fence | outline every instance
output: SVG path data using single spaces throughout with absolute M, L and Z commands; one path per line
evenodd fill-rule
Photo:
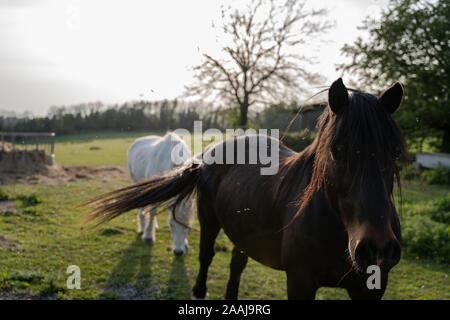
M 53 163 L 54 155 L 55 133 L 27 132 L 0 132 L 0 152 L 14 152 L 19 150 L 24 151 L 43 150 L 47 156 L 51 158 Z
M 417 153 L 416 156 L 416 167 L 420 169 L 423 168 L 437 168 L 441 166 L 450 169 L 450 154 L 440 153 Z

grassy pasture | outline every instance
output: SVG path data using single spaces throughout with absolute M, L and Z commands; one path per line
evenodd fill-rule
M 146 132 L 105 132 L 81 134 L 78 135 L 57 137 L 55 151 L 57 163 L 63 165 L 85 165 L 89 166 L 102 165 L 121 165 L 126 166 L 126 153 L 128 148 L 135 139 L 143 136 L 152 135 L 163 135 L 159 132 L 150 131 Z M 194 145 L 190 138 L 186 136 L 182 136 L 186 143 L 191 146 L 191 152 L 194 153 Z M 209 145 L 209 141 L 204 141 L 203 146 Z M 200 139 L 196 135 L 193 139 Z
M 40 298 L 83 299 L 189 299 L 198 268 L 198 252 L 199 232 L 189 232 L 190 250 L 183 258 L 175 258 L 170 250 L 171 240 L 166 213 L 158 217 L 159 227 L 156 243 L 152 246 L 143 244 L 136 232 L 136 211 L 125 214 L 105 226 L 92 231 L 81 229 L 79 224 L 81 211 L 72 207 L 96 195 L 127 185 L 131 181 L 126 177 L 110 180 L 92 180 L 54 185 L 26 185 L 4 186 L 0 189 L 14 198 L 15 210 L 6 214 L 0 214 L 0 297 L 21 296 Z M 384 299 L 450 299 L 449 266 L 406 253 L 400 263 L 392 271 Z M 137 137 L 151 133 L 105 133 L 58 137 L 56 147 L 56 161 L 63 165 L 126 165 L 126 151 L 130 143 Z M 240 299 L 286 299 L 285 274 L 263 266 L 255 261 L 250 260 L 241 280 Z M 208 290 L 210 299 L 220 299 L 225 291 L 232 245 L 222 232 L 216 241 L 216 255 L 209 271 Z M 450 189 L 446 187 L 426 186 L 414 183 L 403 185 L 403 197 L 408 206 L 420 206 L 425 202 L 448 194 Z M 71 265 L 78 265 L 81 269 L 81 290 L 67 290 L 66 285 L 66 268 Z M 341 289 L 321 288 L 317 295 L 317 299 L 348 299 L 347 293 Z M 31 203 L 18 195 L 38 195 L 43 202 Z

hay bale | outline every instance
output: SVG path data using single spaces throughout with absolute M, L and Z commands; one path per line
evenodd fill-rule
M 0 152 L 0 173 L 14 174 L 29 175 L 37 173 L 42 174 L 46 174 L 51 166 L 49 159 L 44 150 L 17 150 L 13 151 L 6 151 Z

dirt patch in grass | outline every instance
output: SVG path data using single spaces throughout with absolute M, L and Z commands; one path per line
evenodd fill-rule
M 127 177 L 127 169 L 123 166 L 62 166 L 55 164 L 51 166 L 47 166 L 45 172 L 27 173 L 8 173 L 6 172 L 0 173 L 0 185 L 27 184 L 51 184 L 49 185 L 93 179 L 100 179 L 104 182 L 113 179 Z
M 11 240 L 8 236 L 4 235 L 0 235 L 0 247 L 2 247 L 8 245 L 11 241 Z
M 13 201 L 0 201 L 0 212 L 3 213 L 11 212 L 12 213 L 16 212 L 15 202 Z
M 19 242 L 17 241 L 12 240 L 11 238 L 6 235 L 1 235 L 0 233 L 0 250 L 2 250 L 13 251 L 22 250 L 22 248 Z

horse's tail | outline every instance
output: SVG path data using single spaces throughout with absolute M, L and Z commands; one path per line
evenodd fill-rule
M 128 211 L 150 205 L 158 205 L 166 202 L 170 206 L 175 206 L 185 198 L 191 195 L 196 186 L 200 176 L 200 165 L 192 162 L 187 165 L 150 178 L 100 196 L 86 202 L 82 206 L 89 205 L 93 208 L 83 221 L 83 224 L 92 221 L 96 222 L 95 226 L 111 220 Z

